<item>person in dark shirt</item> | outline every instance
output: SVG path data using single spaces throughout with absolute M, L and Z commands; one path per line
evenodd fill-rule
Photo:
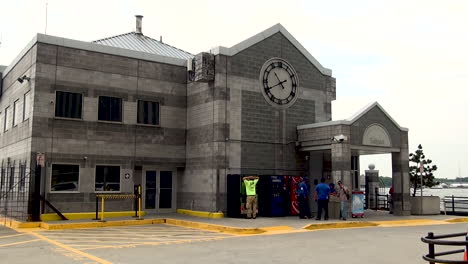
M 316 186 L 315 198 L 315 202 L 316 200 L 318 205 L 318 210 L 316 220 L 321 220 L 322 209 L 323 210 L 325 211 L 324 220 L 328 220 L 328 202 L 330 190 L 330 187 L 326 184 L 325 183 L 325 178 L 321 178 L 321 183 Z
M 301 219 L 307 219 L 311 218 L 309 203 L 309 188 L 307 183 L 308 179 L 303 177 L 301 181 L 298 185 L 297 194 L 297 199 L 299 204 L 299 208 L 300 212 L 299 217 Z

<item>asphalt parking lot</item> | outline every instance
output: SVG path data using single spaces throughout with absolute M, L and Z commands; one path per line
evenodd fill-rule
M 107 249 L 132 248 L 143 246 L 154 246 L 201 242 L 221 240 L 233 236 L 228 234 L 212 232 L 162 224 L 152 225 L 113 227 L 87 229 L 56 230 L 48 231 L 38 229 L 25 232 L 20 232 L 1 226 L 0 227 L 0 256 L 7 256 L 1 262 L 8 261 L 4 263 L 112 263 L 93 255 L 96 253 L 100 253 Z

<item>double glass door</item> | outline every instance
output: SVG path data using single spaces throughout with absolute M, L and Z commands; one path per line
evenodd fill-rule
M 143 194 L 143 206 L 144 210 L 150 213 L 153 212 L 172 212 L 175 206 L 174 199 L 174 177 L 174 172 L 169 170 L 147 170 L 144 175 L 143 188 L 144 193 Z

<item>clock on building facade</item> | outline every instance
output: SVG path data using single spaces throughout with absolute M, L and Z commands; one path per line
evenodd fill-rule
M 260 72 L 260 80 L 262 93 L 269 104 L 270 104 L 276 107 L 285 108 L 290 107 L 297 100 L 298 94 L 298 76 L 292 65 L 285 60 L 280 58 L 272 58 L 265 62 Z

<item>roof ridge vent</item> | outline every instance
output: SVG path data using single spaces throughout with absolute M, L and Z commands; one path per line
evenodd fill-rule
M 142 20 L 143 16 L 141 15 L 135 15 L 136 19 L 136 31 L 134 31 L 138 34 L 139 34 L 143 35 L 142 30 Z

